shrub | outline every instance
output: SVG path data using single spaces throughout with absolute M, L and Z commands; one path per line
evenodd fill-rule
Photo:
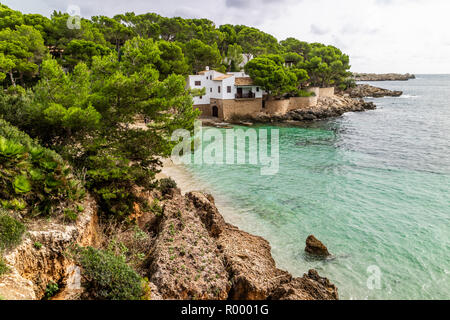
M 35 242 L 34 245 L 35 249 L 40 250 L 43 246 L 43 244 L 39 242 Z
M 172 189 L 175 188 L 177 188 L 177 185 L 175 181 L 171 178 L 164 178 L 159 181 L 159 187 L 164 196 L 166 194 Z
M 83 248 L 79 247 L 73 249 L 72 253 L 75 260 L 82 268 L 82 273 L 86 281 L 86 289 L 92 294 L 95 299 L 106 300 L 140 300 L 146 295 L 145 282 L 131 267 L 127 265 L 123 256 L 115 256 L 112 252 L 105 250 L 100 250 L 90 247 Z
M 21 242 L 22 237 L 26 230 L 25 226 L 23 224 L 7 214 L 4 210 L 0 209 L 0 250 L 11 248 L 17 245 Z
M 153 180 L 154 172 L 148 168 L 132 162 L 125 156 L 121 155 L 119 150 L 94 150 L 95 155 L 91 155 L 85 163 L 85 167 L 89 169 L 86 174 L 86 186 L 96 198 L 103 213 L 111 215 L 120 220 L 125 218 L 132 212 L 135 203 L 140 203 L 144 200 L 138 196 L 134 190 L 137 185 L 141 186 L 145 189 L 151 189 L 154 185 Z
M 0 205 L 5 208 L 14 210 L 31 212 L 35 215 L 53 213 L 61 207 L 74 208 L 76 203 L 84 197 L 85 192 L 79 181 L 73 176 L 71 167 L 55 152 L 42 147 L 27 135 L 0 118 Z
M 59 290 L 59 285 L 56 283 L 52 281 L 49 284 L 48 282 L 45 293 L 45 298 L 48 299 L 54 296 L 55 296 L 56 292 L 57 294 Z
M 1 276 L 9 272 L 9 269 L 6 264 L 2 257 L 0 255 L 0 276 Z

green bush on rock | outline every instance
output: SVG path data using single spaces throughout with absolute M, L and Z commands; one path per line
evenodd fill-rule
M 20 222 L 12 217 L 4 210 L 0 209 L 0 252 L 5 249 L 11 248 L 17 245 L 21 242 L 22 237 L 26 230 L 25 226 Z
M 106 250 L 100 250 L 90 247 L 83 248 L 78 247 L 71 250 L 71 254 L 74 259 L 82 268 L 83 275 L 87 282 L 85 285 L 87 290 L 95 299 L 106 300 L 140 300 L 146 295 L 145 282 L 131 267 L 127 265 L 124 257 L 118 256 L 111 252 Z

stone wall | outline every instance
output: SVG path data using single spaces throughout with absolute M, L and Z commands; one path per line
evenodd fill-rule
M 212 108 L 210 104 L 205 104 L 203 105 L 196 105 L 195 104 L 194 109 L 197 109 L 201 111 L 201 116 L 210 117 L 212 116 Z
M 320 88 L 319 91 L 319 96 L 322 97 L 333 97 L 334 95 L 335 89 L 334 87 L 330 87 L 328 88 Z
M 313 96 L 311 97 L 294 97 L 290 98 L 289 102 L 288 111 L 296 110 L 301 109 L 306 109 L 317 106 L 318 98 L 317 96 Z
M 290 99 L 285 99 L 283 100 L 270 100 L 266 101 L 264 110 L 263 111 L 269 114 L 284 114 L 288 112 L 290 103 Z
M 313 92 L 317 98 L 318 96 L 319 98 L 320 92 L 320 88 L 318 87 L 309 87 L 311 88 L 307 88 L 306 91 L 309 92 Z
M 289 99 L 279 100 L 267 100 L 265 103 L 265 108 L 262 108 L 263 103 L 261 98 L 251 99 L 219 99 L 211 98 L 210 104 L 196 105 L 194 107 L 202 112 L 203 117 L 213 117 L 213 109 L 216 105 L 218 109 L 218 118 L 222 120 L 227 121 L 233 118 L 233 116 L 253 116 L 261 112 L 274 115 L 283 115 L 293 110 L 309 109 L 317 106 L 319 97 L 334 97 L 334 87 L 324 88 L 313 87 L 306 90 L 309 92 L 313 92 L 316 96 L 306 97 L 294 97 Z
M 262 101 L 261 97 L 256 99 L 222 100 L 217 100 L 221 102 L 222 108 L 219 108 L 219 118 L 222 113 L 222 117 L 224 120 L 228 120 L 235 116 L 241 116 L 254 115 L 261 112 L 262 106 Z

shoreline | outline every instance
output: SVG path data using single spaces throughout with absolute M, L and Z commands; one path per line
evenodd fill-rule
M 175 298 L 179 296 L 176 290 L 167 290 L 167 284 L 172 284 L 174 280 L 170 277 L 160 276 L 165 273 L 165 269 L 170 268 L 172 261 L 166 259 L 165 251 L 167 246 L 165 232 L 170 231 L 181 216 L 183 221 L 191 220 L 189 236 L 181 229 L 182 239 L 205 230 L 209 233 L 209 237 L 213 247 L 218 246 L 218 256 L 210 261 L 217 269 L 224 260 L 225 269 L 222 273 L 228 273 L 231 278 L 231 287 L 221 286 L 220 299 L 247 300 L 339 300 L 338 289 L 329 279 L 320 276 L 315 269 L 303 270 L 302 276 L 297 277 L 285 269 L 280 268 L 273 257 L 272 248 L 268 241 L 264 238 L 237 226 L 231 214 L 233 208 L 218 204 L 208 188 L 184 169 L 174 165 L 170 159 L 162 159 L 163 165 L 157 179 L 171 177 L 179 186 L 168 195 L 163 202 L 164 212 L 164 217 L 159 223 L 160 233 L 157 240 L 154 261 L 159 261 L 150 268 L 157 271 L 149 280 L 157 286 L 158 295 L 165 299 Z M 179 247 L 184 240 L 171 238 L 170 247 Z M 204 251 L 203 245 L 199 244 L 195 241 L 192 251 Z M 195 285 L 187 290 L 201 292 Z M 181 297 L 185 298 L 186 292 L 182 292 Z M 193 190 L 203 189 L 202 193 Z M 195 261 L 198 254 L 193 254 Z M 174 233 L 169 233 L 172 238 Z

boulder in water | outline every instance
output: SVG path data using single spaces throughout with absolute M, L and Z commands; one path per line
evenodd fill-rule
M 323 256 L 325 257 L 330 255 L 330 254 L 326 246 L 313 235 L 309 235 L 306 241 L 306 244 L 305 251 L 313 255 L 319 256 Z

